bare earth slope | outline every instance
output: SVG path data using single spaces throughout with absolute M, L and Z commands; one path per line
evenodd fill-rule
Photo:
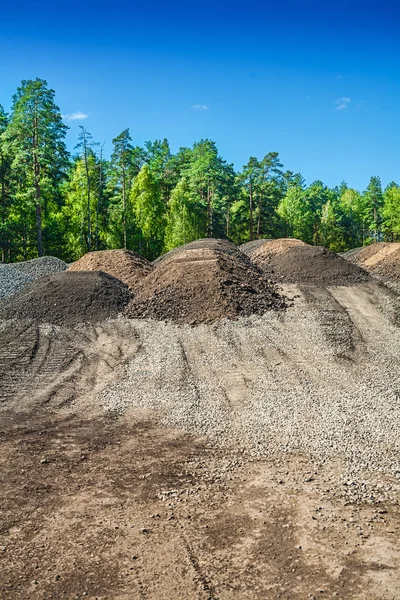
M 340 256 L 321 246 L 311 246 L 302 243 L 293 244 L 299 240 L 278 239 L 264 244 L 251 253 L 251 260 L 271 278 L 275 281 L 287 283 L 298 283 L 322 285 L 344 285 L 366 281 L 369 277 L 367 272 L 360 267 L 347 261 Z
M 168 319 L 183 323 L 195 324 L 205 322 L 211 322 L 224 317 L 235 317 L 252 314 L 262 314 L 269 310 L 285 308 L 285 301 L 262 273 L 250 261 L 246 256 L 230 243 L 219 240 L 201 240 L 171 251 L 156 263 L 154 271 L 136 287 L 134 297 L 126 311 L 130 318 L 153 318 L 159 320 Z
M 356 252 L 350 251 L 344 255 L 344 258 L 360 266 L 380 279 L 396 291 L 400 291 L 400 243 L 378 242 L 360 249 Z
M 242 252 L 250 256 L 251 256 L 253 252 L 265 244 L 273 241 L 276 248 L 278 244 L 282 248 L 287 248 L 295 246 L 304 245 L 304 242 L 295 238 L 280 238 L 279 240 L 275 240 L 271 238 L 263 238 L 248 242 L 243 244 L 239 247 Z
M 90 272 L 63 272 L 44 277 L 28 285 L 10 299 L 0 304 L 0 319 L 22 319 L 33 320 L 40 323 L 49 323 L 59 325 L 71 325 L 81 322 L 98 322 L 110 317 L 114 317 L 121 313 L 132 297 L 127 286 L 119 280 L 105 273 Z
M 101 251 L 89 252 L 80 259 L 72 264 L 67 271 L 102 271 L 124 282 L 130 289 L 134 289 L 138 282 L 151 272 L 152 266 L 150 262 L 140 255 L 132 251 L 126 250 L 107 250 Z

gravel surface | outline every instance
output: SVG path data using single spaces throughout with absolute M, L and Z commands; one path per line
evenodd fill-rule
M 320 460 L 335 456 L 344 456 L 348 466 L 347 476 L 351 478 L 366 469 L 383 471 L 400 478 L 400 399 L 400 332 L 394 321 L 399 311 L 398 300 L 384 288 L 373 283 L 327 288 L 287 286 L 286 293 L 299 296 L 294 305 L 282 314 L 271 312 L 261 317 L 250 317 L 234 322 L 224 321 L 215 326 L 181 327 L 171 324 L 133 320 L 134 333 L 140 352 L 127 364 L 123 378 L 108 388 L 99 398 L 108 410 L 122 411 L 131 406 L 158 409 L 162 414 L 164 423 L 181 427 L 191 432 L 209 435 L 217 442 L 246 450 L 256 455 L 275 457 L 287 453 L 307 453 Z
M 0 301 L 8 298 L 32 281 L 32 279 L 29 275 L 22 272 L 16 268 L 11 264 L 4 265 L 0 265 Z

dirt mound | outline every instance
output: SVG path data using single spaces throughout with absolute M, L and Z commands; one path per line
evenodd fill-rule
M 358 265 L 379 278 L 389 285 L 393 284 L 395 290 L 399 291 L 400 277 L 400 243 L 382 242 L 376 242 L 359 250 L 357 254 L 346 253 L 346 259 Z
M 271 238 L 263 238 L 261 239 L 253 240 L 243 244 L 239 246 L 240 251 L 248 255 L 250 255 L 254 250 L 263 245 L 266 243 L 273 241 L 273 239 Z
M 272 309 L 285 308 L 285 302 L 271 283 L 251 261 L 233 245 L 219 240 L 200 240 L 200 244 L 192 243 L 171 252 L 158 262 L 155 269 L 136 289 L 136 294 L 126 311 L 128 316 L 134 318 L 153 318 L 159 320 L 170 320 L 189 324 L 208 323 L 225 317 L 232 318 L 243 315 L 260 314 Z
M 258 266 L 273 280 L 288 283 L 297 283 L 331 285 L 345 285 L 349 283 L 356 283 L 368 280 L 368 273 L 363 269 L 321 246 L 310 246 L 296 239 L 297 244 L 288 244 L 286 240 L 276 240 L 263 245 L 251 254 L 252 261 Z
M 199 250 L 203 249 L 210 250 L 215 250 L 219 252 L 223 252 L 231 255 L 239 257 L 241 252 L 236 245 L 229 241 L 224 239 L 210 238 L 202 238 L 189 243 L 183 246 L 176 247 L 170 251 L 154 260 L 152 265 L 156 265 L 161 262 L 165 262 L 175 258 L 180 254 L 187 252 L 189 250 Z
M 115 317 L 122 311 L 132 297 L 126 285 L 108 274 L 100 272 L 70 272 L 66 271 L 41 278 L 27 286 L 10 300 L 2 302 L 0 306 L 0 318 L 7 319 L 31 319 L 40 323 L 50 323 L 58 325 L 71 325 L 81 322 L 96 322 L 101 321 L 108 317 Z
M 122 250 L 109 250 L 90 252 L 74 263 L 68 269 L 68 271 L 102 271 L 109 274 L 123 282 L 131 289 L 135 287 L 137 283 L 150 273 L 153 267 L 149 261 L 140 255 L 132 251 L 120 249 Z

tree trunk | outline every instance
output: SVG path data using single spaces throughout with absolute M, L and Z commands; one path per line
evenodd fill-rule
M 102 188 L 103 184 L 102 171 L 102 153 L 103 145 L 100 151 L 99 184 L 99 190 L 97 203 L 96 208 L 96 222 L 95 243 L 95 247 L 96 251 L 98 250 L 99 236 L 99 215 L 102 202 Z
M 33 158 L 34 182 L 36 201 L 36 220 L 37 234 L 38 254 L 39 258 L 43 256 L 43 245 L 42 222 L 41 196 L 40 177 L 40 164 L 38 160 L 37 150 L 39 145 L 38 136 L 38 123 L 36 110 L 35 106 L 35 114 L 33 124 L 33 138 L 32 142 L 33 148 Z
M 249 200 L 250 220 L 250 241 L 254 240 L 253 239 L 253 188 L 252 181 L 250 181 L 250 193 Z
M 259 210 L 257 226 L 257 239 L 261 238 L 260 237 L 261 231 L 261 225 L 262 207 L 262 195 L 260 195 L 259 206 Z
M 126 220 L 127 206 L 126 189 L 125 166 L 124 161 L 124 157 L 123 155 L 122 162 L 122 177 L 123 199 L 123 227 L 124 245 L 124 249 L 127 249 L 127 229 Z
M 37 232 L 38 252 L 38 256 L 41 257 L 43 256 L 43 250 L 42 229 L 42 222 L 41 207 L 40 202 L 36 204 L 36 218 Z

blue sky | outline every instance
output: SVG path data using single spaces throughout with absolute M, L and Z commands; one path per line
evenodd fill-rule
M 380 175 L 385 186 L 390 180 L 400 181 L 400 2 L 336 2 L 283 0 L 279 2 L 210 2 L 124 2 L 120 0 L 60 4 L 46 0 L 2 0 L 1 14 L 3 23 L 0 41 L 0 102 L 9 110 L 12 94 L 22 79 L 44 78 L 56 92 L 56 100 L 70 127 L 68 142 L 70 150 L 75 146 L 79 125 L 83 124 L 110 152 L 112 139 L 128 126 L 135 143 L 167 137 L 173 150 L 205 137 L 215 140 L 223 157 L 238 169 L 252 156 L 261 157 L 270 151 L 278 151 L 286 168 L 301 172 L 308 183 L 321 178 L 329 187 L 346 180 L 352 187 L 365 188 L 371 175 Z

